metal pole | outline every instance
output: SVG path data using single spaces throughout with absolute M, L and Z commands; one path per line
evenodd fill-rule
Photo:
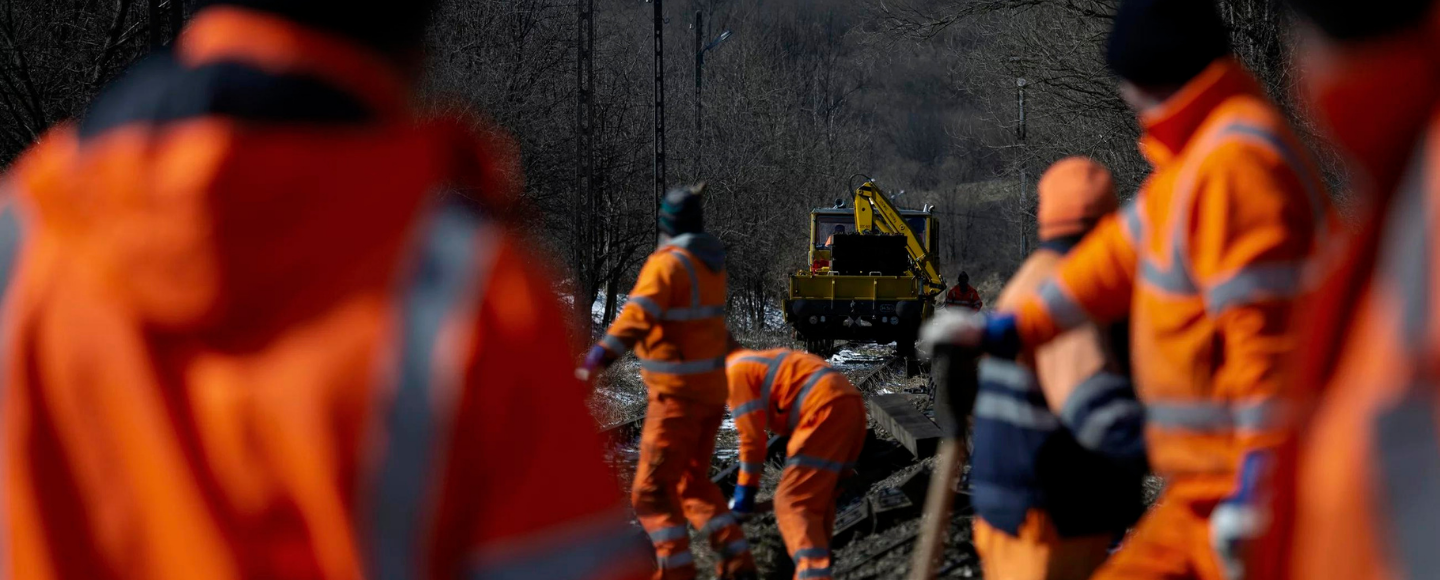
M 1020 148 L 1019 191 L 1021 226 L 1021 261 L 1029 255 L 1029 238 L 1030 218 L 1028 192 L 1026 186 L 1025 156 L 1026 146 L 1025 88 L 1027 80 L 1021 77 L 1016 80 L 1017 87 L 1018 115 L 1018 135 Z
M 696 181 L 703 180 L 701 158 L 703 149 L 702 92 L 704 56 L 705 51 L 702 44 L 703 38 L 703 18 L 701 10 L 696 10 L 695 15 L 695 70 L 696 111 L 695 160 L 694 172 Z
M 593 130 L 594 126 L 593 97 L 593 0 L 576 0 L 577 15 L 576 110 L 575 126 L 576 138 L 576 187 L 574 205 L 575 250 L 573 251 L 576 282 L 576 311 L 584 336 L 589 336 L 591 321 L 589 304 L 577 298 L 583 298 L 598 275 L 594 258 L 598 250 L 598 193 L 593 191 Z
M 654 70 L 655 79 L 654 94 L 655 155 L 654 172 L 655 185 L 654 218 L 658 237 L 659 227 L 659 211 L 661 200 L 665 190 L 666 173 L 665 164 L 664 80 L 663 41 L 663 0 L 653 0 L 654 49 L 655 53 Z

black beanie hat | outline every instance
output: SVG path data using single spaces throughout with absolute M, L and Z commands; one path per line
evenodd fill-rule
M 704 184 L 694 186 L 689 186 L 673 188 L 667 192 L 662 201 L 659 213 L 659 227 L 662 232 L 672 236 L 690 233 L 700 233 L 704 229 L 702 208 Z
M 1388 0 L 1381 5 L 1350 0 L 1290 0 L 1289 4 L 1299 13 L 1313 23 L 1328 36 L 1338 40 L 1359 40 L 1384 35 L 1421 23 L 1433 4 L 1433 0 Z
M 1142 87 L 1164 87 L 1182 85 L 1195 77 L 1217 59 L 1231 53 L 1229 34 L 1218 14 L 1213 0 L 1122 0 L 1115 17 L 1106 52 L 1107 66 L 1119 77 Z
M 342 35 L 383 52 L 395 54 L 415 49 L 422 44 L 426 28 L 438 0 L 202 0 L 201 6 L 229 5 L 272 13 L 310 27 Z

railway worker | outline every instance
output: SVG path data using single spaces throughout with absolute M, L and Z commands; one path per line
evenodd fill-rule
M 519 189 L 518 160 L 508 140 L 472 131 L 468 120 L 423 121 L 408 105 L 416 91 L 427 2 L 212 0 L 199 9 L 170 52 L 149 57 L 107 88 L 77 123 L 58 125 L 21 159 L 4 183 L 8 205 L 0 215 L 4 288 L 3 509 L 0 576 L 20 579 L 353 578 L 644 578 L 652 567 L 642 539 L 630 539 L 622 501 L 584 401 L 588 391 L 568 370 L 564 312 L 505 213 Z M 449 184 L 475 191 L 473 203 L 439 202 L 434 193 Z
M 958 307 L 968 309 L 972 311 L 980 311 L 983 307 L 983 301 L 978 291 L 969 284 L 970 279 L 967 272 L 962 271 L 957 275 L 956 284 L 947 291 L 944 302 L 946 308 Z
M 719 239 L 703 231 L 702 186 L 671 189 L 662 201 L 659 224 L 662 234 L 658 249 L 648 258 L 622 312 L 585 359 L 582 376 L 606 367 L 631 348 L 636 348 L 649 399 L 631 497 L 638 517 L 654 544 L 659 568 L 656 579 L 687 579 L 697 575 L 686 524 L 692 524 L 720 555 L 719 574 L 722 578 L 740 577 L 755 573 L 754 560 L 739 524 L 727 507 L 723 493 L 709 478 L 709 469 L 727 395 L 725 356 L 733 343 L 725 323 L 726 283 L 724 246 Z
M 980 390 L 974 406 L 974 449 L 970 479 L 973 504 L 979 517 L 974 524 L 974 540 L 986 577 L 998 580 L 1086 580 L 1107 557 L 1111 546 L 1143 512 L 1141 483 L 1147 470 L 1143 439 L 1143 414 L 1130 383 L 1125 334 L 1127 326 L 1123 323 L 1102 326 L 1089 323 L 1065 332 L 1046 345 L 1025 351 L 1013 361 L 989 356 L 979 366 Z M 1003 311 L 1039 287 L 1086 234 L 1118 207 L 1110 174 L 1103 166 L 1083 156 L 1060 160 L 1043 174 L 1038 184 L 1038 226 L 1040 245 L 1003 289 L 996 306 Z
M 768 432 L 789 436 L 785 467 L 774 496 L 774 511 L 785 545 L 796 566 L 795 579 L 831 579 L 831 555 L 828 542 L 832 536 L 836 511 L 836 490 L 839 479 L 852 469 L 866 437 L 866 415 L 862 396 L 847 378 L 813 354 L 785 349 L 761 351 L 737 350 L 728 356 L 729 402 L 739 438 L 740 471 L 731 506 L 736 513 L 747 514 L 755 510 L 755 500 L 766 459 Z
M 1330 0 L 1292 0 L 1292 4 L 1307 22 L 1297 57 L 1307 72 L 1299 92 L 1346 157 L 1353 189 L 1365 200 L 1359 226 L 1319 263 L 1320 290 L 1305 304 L 1295 408 L 1311 410 L 1300 417 L 1299 436 L 1283 449 L 1274 498 L 1274 531 L 1262 547 L 1255 577 L 1309 580 L 1427 578 L 1436 575 L 1435 528 L 1440 497 L 1440 433 L 1436 426 L 1440 310 L 1435 307 L 1437 259 L 1437 170 L 1440 166 L 1440 69 L 1436 65 L 1440 10 L 1432 0 L 1405 0 L 1374 6 Z
M 1146 408 L 1148 457 L 1154 470 L 1168 479 L 1164 494 L 1120 550 L 1096 573 L 1095 578 L 1234 578 L 1243 575 L 1242 553 L 1263 530 L 1255 499 L 1260 477 L 1283 433 L 1274 422 L 1283 384 L 1282 360 L 1295 344 L 1289 317 L 1294 297 L 1301 291 L 1301 269 L 1331 223 L 1326 194 L 1311 161 L 1257 81 L 1230 56 L 1229 36 L 1211 0 L 1124 0 L 1118 9 L 1107 52 L 1108 65 L 1122 79 L 1121 94 L 1138 113 L 1144 132 L 1140 146 L 1155 168 L 1133 200 L 1073 249 L 1050 280 L 1006 310 L 992 315 L 949 314 L 933 321 L 947 342 L 1005 356 L 1040 345 L 1087 321 L 1110 322 L 1129 315 L 1137 393 Z
M 829 248 L 833 248 L 834 242 L 836 236 L 845 234 L 845 228 L 843 224 L 835 225 L 831 234 L 827 238 L 823 247 Z

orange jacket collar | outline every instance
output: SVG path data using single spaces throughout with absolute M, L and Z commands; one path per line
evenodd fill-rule
M 276 74 L 298 74 L 320 78 L 356 95 L 367 102 L 379 115 L 388 116 L 404 111 L 407 98 L 406 84 L 396 68 L 380 54 L 341 37 L 316 30 L 277 16 L 236 7 L 219 6 L 200 11 L 183 33 L 176 50 L 178 59 L 190 66 L 220 61 L 242 62 Z
M 1144 132 L 1140 144 L 1142 151 L 1155 167 L 1161 167 L 1171 162 L 1184 148 L 1214 110 L 1228 98 L 1244 94 L 1263 95 L 1258 84 L 1242 65 L 1227 57 L 1214 62 L 1161 105 L 1141 114 L 1140 121 Z

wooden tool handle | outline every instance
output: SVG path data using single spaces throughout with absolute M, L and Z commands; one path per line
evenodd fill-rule
M 964 441 L 957 439 L 947 439 L 941 442 L 934 472 L 930 482 L 916 550 L 913 555 L 909 580 L 930 580 L 935 577 L 945 545 L 955 493 L 954 489 L 959 478 L 964 456 Z

